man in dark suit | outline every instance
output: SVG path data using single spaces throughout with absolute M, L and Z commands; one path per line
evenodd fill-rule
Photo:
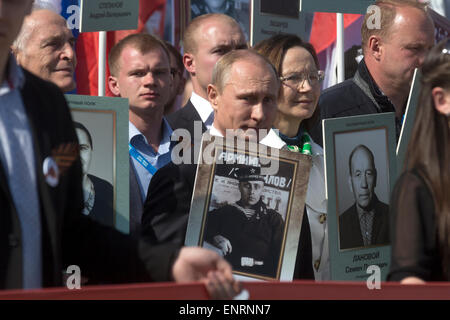
M 433 22 L 426 9 L 426 4 L 412 0 L 378 0 L 375 4 L 379 10 L 375 15 L 371 9 L 367 12 L 361 29 L 362 45 L 364 57 L 360 63 L 354 77 L 327 89 L 322 92 L 319 101 L 320 119 L 311 132 L 313 140 L 323 146 L 322 127 L 322 119 L 390 112 L 395 112 L 397 137 L 400 134 L 403 116 L 406 106 L 414 70 L 421 66 L 429 49 L 434 45 L 434 29 Z M 376 25 L 379 20 L 380 26 Z
M 340 249 L 345 249 L 385 244 L 389 244 L 389 219 L 388 215 L 389 207 L 378 199 L 374 191 L 377 180 L 377 172 L 372 152 L 365 145 L 358 145 L 351 153 L 349 159 L 349 171 L 350 169 L 349 183 L 350 189 L 354 195 L 355 203 L 343 213 L 339 217 Z
M 247 48 L 244 34 L 238 23 L 232 18 L 223 14 L 206 14 L 193 19 L 188 26 L 183 37 L 184 52 L 183 59 L 184 66 L 190 75 L 193 90 L 191 98 L 183 108 L 168 116 L 169 123 L 174 131 L 177 129 L 185 129 L 189 132 L 191 144 L 201 139 L 201 134 L 211 127 L 214 116 L 213 109 L 207 99 L 207 86 L 211 83 L 213 68 L 218 59 L 231 50 Z
M 279 149 L 286 145 L 271 128 L 276 112 L 276 103 L 280 84 L 273 67 L 267 59 L 252 51 L 246 50 L 234 50 L 223 56 L 216 64 L 212 84 L 208 85 L 208 98 L 214 110 L 214 122 L 209 132 L 212 135 L 224 137 L 228 130 L 243 130 L 247 136 L 257 135 L 253 137 L 262 144 Z M 184 244 L 197 167 L 195 163 L 182 163 L 178 165 L 171 162 L 156 173 L 150 184 L 142 218 L 142 233 L 156 244 L 167 243 L 172 243 L 181 247 Z M 303 214 L 300 253 L 297 260 L 296 272 L 297 278 L 313 278 L 311 251 L 311 239 L 307 215 Z M 265 137 L 259 135 L 259 129 L 271 130 Z
M 124 282 L 169 280 L 186 281 L 200 280 L 221 286 L 225 293 L 231 295 L 238 289 L 232 279 L 230 266 L 214 253 L 198 248 L 178 248 L 169 244 L 162 246 L 152 246 L 143 238 L 138 251 L 137 242 L 115 230 L 98 224 L 82 214 L 83 200 L 81 184 L 81 163 L 79 158 L 78 143 L 68 107 L 61 91 L 53 84 L 38 78 L 17 65 L 14 57 L 9 54 L 10 45 L 19 31 L 24 17 L 31 9 L 33 0 L 11 1 L 0 0 L 0 20 L 8 25 L 8 33 L 0 33 L 0 206 L 0 289 L 23 288 L 36 288 L 62 285 L 62 273 L 68 265 L 78 265 L 82 273 L 91 279 L 102 281 Z M 210 270 L 223 278 L 218 281 L 207 275 Z M 207 285 L 208 290 L 216 291 Z

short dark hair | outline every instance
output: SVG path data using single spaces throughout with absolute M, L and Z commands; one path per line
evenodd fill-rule
M 157 48 L 161 48 L 166 54 L 169 60 L 170 60 L 169 52 L 164 42 L 156 36 L 151 35 L 149 34 L 140 33 L 129 35 L 121 40 L 112 47 L 109 53 L 108 58 L 108 63 L 111 75 L 116 77 L 120 69 L 119 60 L 121 55 L 123 51 L 126 47 L 131 47 L 137 50 L 141 53 L 144 54 L 148 52 Z
M 177 66 L 177 68 L 183 72 L 184 72 L 184 69 L 183 58 L 180 52 L 170 43 L 166 41 L 165 42 L 166 47 L 171 54 L 175 57 L 175 62 Z M 169 56 L 169 57 L 172 62 L 172 59 L 170 55 Z

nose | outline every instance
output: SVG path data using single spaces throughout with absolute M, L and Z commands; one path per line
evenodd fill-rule
M 298 89 L 300 93 L 301 92 L 308 92 L 312 90 L 312 86 L 308 78 L 305 78 L 300 84 Z
M 144 86 L 146 86 L 151 85 L 155 83 L 155 77 L 154 75 L 150 70 L 142 79 Z
M 367 189 L 367 178 L 364 174 L 361 180 L 361 187 L 365 189 L 366 187 Z
M 263 104 L 262 103 L 258 103 L 253 107 L 251 116 L 252 120 L 253 120 L 259 123 L 260 122 L 264 119 L 265 116 Z
M 418 63 L 417 68 L 420 68 L 424 62 L 426 55 L 426 53 L 421 54 L 418 58 Z
M 62 49 L 62 59 L 76 62 L 76 57 L 75 52 L 73 47 L 70 43 L 66 43 Z

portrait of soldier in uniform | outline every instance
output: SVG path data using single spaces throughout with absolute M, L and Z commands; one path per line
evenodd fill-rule
M 349 172 L 348 183 L 355 202 L 339 216 L 339 227 L 340 249 L 346 249 L 385 244 L 389 244 L 389 209 L 388 205 L 379 200 L 375 192 L 375 188 L 377 184 L 377 170 L 375 164 L 374 156 L 371 150 L 365 145 L 358 145 L 351 152 L 349 158 Z
M 234 167 L 234 178 L 238 180 L 238 186 L 240 194 L 240 199 L 234 203 L 224 205 L 209 212 L 206 219 L 204 240 L 220 250 L 221 254 L 231 263 L 234 271 L 253 274 L 275 278 L 277 274 L 283 238 L 285 224 L 281 215 L 276 211 L 267 207 L 262 198 L 262 194 L 265 183 L 264 178 L 260 173 L 260 167 L 244 166 Z

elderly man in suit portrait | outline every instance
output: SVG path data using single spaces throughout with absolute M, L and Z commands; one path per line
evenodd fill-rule
M 388 206 L 379 200 L 374 191 L 377 183 L 377 173 L 373 153 L 364 145 L 358 145 L 352 151 L 349 158 L 349 187 L 354 197 L 355 203 L 343 213 L 339 217 L 339 225 L 340 249 L 345 249 L 369 246 L 373 245 L 388 244 L 389 240 L 388 233 L 389 233 Z

